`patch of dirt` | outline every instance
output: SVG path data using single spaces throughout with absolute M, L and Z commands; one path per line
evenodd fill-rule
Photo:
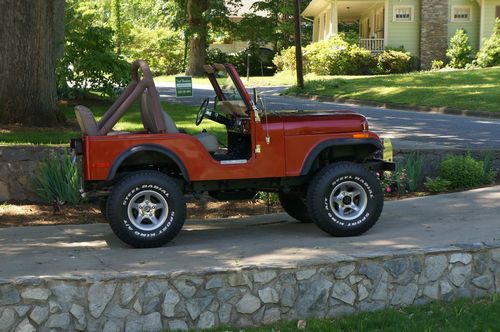
M 62 206 L 60 212 L 54 213 L 53 206 L 43 205 L 5 204 L 0 206 L 0 228 L 10 227 L 29 226 L 65 225 L 74 224 L 86 224 L 105 223 L 106 221 L 102 216 L 99 207 L 95 205 Z M 188 219 L 238 218 L 255 215 L 283 212 L 281 206 L 277 205 L 273 205 L 268 208 L 267 204 L 263 201 L 258 200 L 256 201 L 236 201 L 230 202 L 208 201 L 203 203 L 197 202 L 187 202 Z

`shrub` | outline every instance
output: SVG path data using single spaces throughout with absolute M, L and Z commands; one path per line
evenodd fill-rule
M 90 26 L 82 29 L 67 31 L 66 35 L 65 54 L 59 61 L 56 69 L 57 83 L 59 97 L 72 98 L 83 96 L 90 91 L 95 91 L 104 93 L 108 95 L 114 95 L 117 87 L 122 87 L 126 85 L 130 79 L 129 64 L 120 56 L 114 52 L 113 33 L 111 29 L 107 28 Z
M 459 29 L 451 39 L 449 47 L 445 55 L 449 58 L 449 66 L 453 68 L 465 68 L 467 64 L 472 62 L 473 57 L 472 48 L 469 43 L 469 37 L 463 29 Z
M 451 156 L 442 161 L 439 168 L 439 174 L 442 179 L 450 181 L 450 188 L 455 189 L 476 187 L 484 183 L 485 175 L 484 162 L 475 160 L 471 155 L 466 155 L 464 156 Z
M 440 60 L 433 60 L 431 64 L 431 70 L 437 71 L 443 68 L 445 64 L 444 61 Z
M 278 71 L 295 71 L 296 69 L 295 47 L 291 47 L 286 49 L 282 50 L 280 54 L 276 54 L 273 60 L 273 62 L 275 65 Z M 306 62 L 306 60 L 304 57 L 304 62 Z
M 412 70 L 412 58 L 410 53 L 403 51 L 387 50 L 377 56 L 377 68 L 380 73 L 387 74 L 404 73 L 408 72 Z
M 485 40 L 481 49 L 477 54 L 474 64 L 480 67 L 500 66 L 500 18 L 496 18 L 493 34 L 489 38 Z
M 167 75 L 179 73 L 183 71 L 184 44 L 181 37 L 178 33 L 166 28 L 159 28 L 151 29 L 139 26 L 132 29 L 131 34 L 131 41 L 124 50 L 124 54 L 130 61 L 142 59 L 147 61 L 153 73 L 156 75 L 166 74 Z
M 431 192 L 435 193 L 444 192 L 448 190 L 451 184 L 452 183 L 448 180 L 443 179 L 439 177 L 437 177 L 434 179 L 427 177 L 424 186 Z
M 408 184 L 408 180 L 406 170 L 400 168 L 398 163 L 397 168 L 395 172 L 384 172 L 384 173 L 381 179 L 381 183 L 382 189 L 385 193 L 389 194 L 393 194 L 400 195 L 406 192 L 406 188 Z
M 346 48 L 335 52 L 330 60 L 329 67 L 329 71 L 331 75 L 366 75 L 372 73 L 376 65 L 376 59 L 372 56 L 370 51 L 362 48 L 356 45 L 350 45 Z
M 54 154 L 45 160 L 41 161 L 36 168 L 34 176 L 32 180 L 32 188 L 40 197 L 45 203 L 52 204 L 57 208 L 66 203 L 75 204 L 80 201 L 80 197 L 79 188 L 81 176 L 79 169 L 72 161 L 72 156 L 66 151 L 62 154 L 58 155 Z

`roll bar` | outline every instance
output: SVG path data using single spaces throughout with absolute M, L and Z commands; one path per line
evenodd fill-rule
M 131 68 L 131 74 L 132 80 L 125 90 L 106 112 L 98 123 L 98 135 L 103 136 L 110 132 L 115 125 L 135 101 L 139 99 L 146 89 L 150 98 L 152 112 L 160 133 L 166 133 L 165 123 L 162 119 L 160 101 L 158 97 L 158 93 L 154 82 L 152 74 L 148 65 L 144 60 L 138 60 L 133 62 Z M 139 69 L 142 73 L 142 79 L 140 79 Z

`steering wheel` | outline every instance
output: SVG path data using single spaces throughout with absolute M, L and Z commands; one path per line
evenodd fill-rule
M 197 115 L 195 124 L 198 126 L 200 125 L 204 118 L 207 112 L 210 101 L 210 98 L 206 98 L 201 105 L 199 111 Z

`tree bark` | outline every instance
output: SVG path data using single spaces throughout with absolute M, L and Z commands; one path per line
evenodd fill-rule
M 0 123 L 18 123 L 33 126 L 47 126 L 56 125 L 59 118 L 57 108 L 56 84 L 55 69 L 57 57 L 62 54 L 64 23 L 64 0 L 0 0 L 0 8 L 2 8 L 2 25 L 0 32 Z
M 206 62 L 207 54 L 206 48 L 207 48 L 208 23 L 204 16 L 205 13 L 208 9 L 208 0 L 188 0 L 187 5 L 188 20 L 190 39 L 189 59 L 188 66 L 186 73 L 187 75 L 198 76 L 204 76 L 204 71 L 203 66 Z

